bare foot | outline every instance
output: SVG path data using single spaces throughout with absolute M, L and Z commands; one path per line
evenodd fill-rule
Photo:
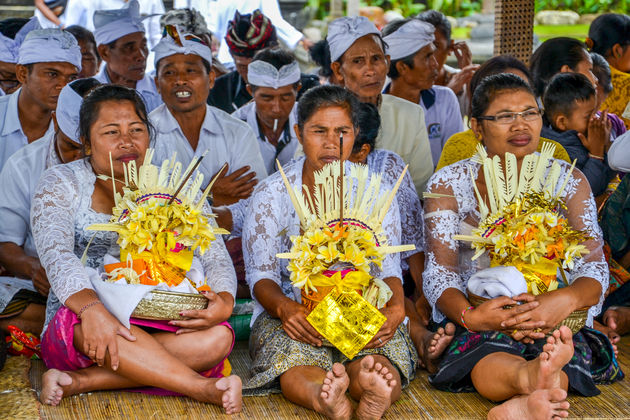
M 392 392 L 396 384 L 393 374 L 385 367 L 381 363 L 377 363 L 372 356 L 366 356 L 360 361 L 361 367 L 358 376 L 358 380 L 359 384 L 363 390 L 357 409 L 356 414 L 359 419 L 380 419 L 391 404 L 391 398 Z
M 566 391 L 557 388 L 549 390 L 542 389 L 534 391 L 531 395 L 515 397 L 498 406 L 494 407 L 488 414 L 488 420 L 549 420 L 568 417 L 569 404 L 566 400 L 567 395 Z
M 63 387 L 69 387 L 72 383 L 72 378 L 68 373 L 55 369 L 51 369 L 44 373 L 42 380 L 43 383 L 42 390 L 40 397 L 40 401 L 44 404 L 55 406 L 59 404 L 63 396 Z
M 437 372 L 441 356 L 446 348 L 451 342 L 454 336 L 455 330 L 454 324 L 449 323 L 443 328 L 439 328 L 437 332 L 433 333 L 416 322 L 410 322 L 410 335 L 418 352 L 420 365 L 425 368 L 429 373 L 433 373 Z
M 352 405 L 346 396 L 346 392 L 349 385 L 349 377 L 343 365 L 339 363 L 335 363 L 330 371 L 327 372 L 321 388 L 321 391 L 315 404 L 315 409 L 319 412 L 331 419 L 351 419 L 353 410 Z
M 529 394 L 538 389 L 553 389 L 562 387 L 561 378 L 562 369 L 571 359 L 574 353 L 571 330 L 567 326 L 562 326 L 554 331 L 547 339 L 547 343 L 543 346 L 543 350 L 537 358 L 527 363 L 527 384 L 524 388 L 523 394 Z
M 630 308 L 622 306 L 613 306 L 606 310 L 602 318 L 605 325 L 616 332 L 620 335 L 624 335 L 630 332 Z
M 226 414 L 235 414 L 240 412 L 242 408 L 242 383 L 240 378 L 234 374 L 220 379 L 214 384 L 219 391 L 222 391 L 221 402 Z

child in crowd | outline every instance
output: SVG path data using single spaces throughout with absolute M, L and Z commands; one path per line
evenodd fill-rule
M 546 123 L 541 132 L 541 136 L 557 141 L 565 148 L 572 160 L 577 159 L 576 167 L 582 171 L 588 180 L 594 196 L 598 196 L 605 192 L 608 183 L 616 173 L 608 167 L 606 154 L 610 144 L 611 123 L 605 110 L 600 116 L 596 114 L 598 101 L 596 91 L 590 80 L 580 73 L 561 73 L 553 77 L 544 93 L 543 100 L 545 111 Z
M 597 53 L 591 51 L 590 55 L 593 62 L 593 74 L 598 78 L 597 89 L 597 104 L 596 109 L 602 109 L 602 105 L 613 90 L 613 88 L 610 65 L 604 57 Z M 626 132 L 626 128 L 622 119 L 617 115 L 610 112 L 608 114 L 608 118 L 611 123 L 611 140 L 613 140 L 622 134 Z

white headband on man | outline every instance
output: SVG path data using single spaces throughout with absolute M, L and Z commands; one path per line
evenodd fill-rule
M 30 31 L 19 48 L 19 55 L 17 64 L 24 65 L 45 62 L 66 62 L 72 64 L 80 71 L 82 58 L 81 51 L 77 41 L 73 35 L 68 32 L 55 28 L 48 28 L 46 29 L 39 29 Z
M 374 24 L 367 18 L 363 16 L 357 16 L 353 17 L 345 17 L 339 18 L 331 22 L 328 27 L 328 32 L 327 39 L 329 46 L 332 63 L 337 61 L 352 45 L 357 39 L 370 34 L 374 34 L 380 37 L 380 33 Z
M 0 61 L 10 63 L 17 63 L 19 54 L 18 55 L 19 48 L 27 35 L 30 31 L 41 28 L 37 17 L 33 17 L 18 31 L 13 39 L 10 38 L 0 33 Z
M 171 28 L 177 32 L 174 38 L 168 31 L 155 47 L 151 50 L 155 53 L 154 61 L 156 68 L 159 61 L 163 58 L 177 54 L 183 54 L 187 55 L 192 54 L 199 56 L 212 65 L 212 52 L 210 46 L 204 43 L 200 42 L 200 39 L 193 34 L 183 33 L 181 32 L 179 27 L 173 27 Z M 186 39 L 187 35 L 194 37 L 199 40 Z
M 413 19 L 400 27 L 395 31 L 383 38 L 386 44 L 386 51 L 391 60 L 398 60 L 411 55 L 428 45 L 434 42 L 435 38 L 435 27 L 431 24 L 417 19 Z
M 83 100 L 83 99 L 68 83 L 60 92 L 58 99 L 57 107 L 55 113 L 56 118 L 59 129 L 69 138 L 75 142 L 81 144 L 80 138 L 78 133 L 79 129 L 80 110 Z
M 127 6 L 120 9 L 106 10 L 98 10 L 94 12 L 93 21 L 95 29 L 94 34 L 95 40 L 97 45 L 108 44 L 132 33 L 140 32 L 144 33 L 145 29 L 139 11 L 139 5 L 137 0 L 130 0 Z
M 301 77 L 301 72 L 297 61 L 282 66 L 279 70 L 273 65 L 267 62 L 260 60 L 252 61 L 248 66 L 248 84 L 259 87 L 269 87 L 275 89 L 285 86 L 294 84 L 300 81 Z

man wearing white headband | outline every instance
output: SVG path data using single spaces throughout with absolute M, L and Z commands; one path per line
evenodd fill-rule
M 297 107 L 296 102 L 297 94 L 300 88 L 300 68 L 294 56 L 290 53 L 281 49 L 266 49 L 257 53 L 248 67 L 248 90 L 253 97 L 253 101 L 235 111 L 232 115 L 247 123 L 258 136 L 258 143 L 268 174 L 277 171 L 276 158 L 284 166 L 292 160 L 299 142 L 293 128 L 297 121 Z
M 186 165 L 195 157 L 201 156 L 208 151 L 201 163 L 199 169 L 204 175 L 207 182 L 227 163 L 228 167 L 222 172 L 213 187 L 213 197 L 216 204 L 229 204 L 249 196 L 258 180 L 265 178 L 267 174 L 253 132 L 248 125 L 224 112 L 206 104 L 208 93 L 214 82 L 214 74 L 211 70 L 212 57 L 210 48 L 199 38 L 191 34 L 181 34 L 173 27 L 168 24 L 165 28 L 166 34 L 154 49 L 155 54 L 156 82 L 165 103 L 149 114 L 149 119 L 156 130 L 155 147 L 155 157 L 158 162 L 172 157 L 173 153 L 177 152 L 177 159 Z
M 409 166 L 409 171 L 419 196 L 425 189 L 426 184 L 433 171 L 433 165 L 423 109 L 418 105 L 387 94 L 381 94 L 389 67 L 389 58 L 385 53 L 382 39 L 374 24 L 364 17 L 346 17 L 337 19 L 330 23 L 327 36 L 331 57 L 331 67 L 337 79 L 348 89 L 357 95 L 362 102 L 372 103 L 378 107 L 381 120 L 381 128 L 376 139 L 376 148 L 390 150 L 399 155 Z
M 388 75 L 391 79 L 391 85 L 386 88 L 385 92 L 414 103 L 419 103 L 425 111 L 425 118 L 434 166 L 439 160 L 444 144 L 454 134 L 464 131 L 463 121 L 460 112 L 459 103 L 454 93 L 450 88 L 434 85 L 438 72 L 439 65 L 434 54 L 436 49 L 434 42 L 435 27 L 429 23 L 415 19 L 407 19 L 391 22 L 383 30 L 384 40 L 387 46 L 386 51 L 391 61 Z
M 40 29 L 29 32 L 19 49 L 19 56 L 16 68 L 16 75 L 23 87 L 12 94 L 0 98 L 0 171 L 13 152 L 42 137 L 48 132 L 53 130 L 52 113 L 56 108 L 61 89 L 68 83 L 76 78 L 81 68 L 81 53 L 76 39 L 70 34 L 59 29 Z
M 0 228 L 0 264 L 8 270 L 11 276 L 0 276 L 0 330 L 5 330 L 8 324 L 16 325 L 23 330 L 36 334 L 40 334 L 44 319 L 45 303 L 49 288 L 47 276 L 38 259 L 30 228 L 30 216 L 31 200 L 40 177 L 45 170 L 55 165 L 74 161 L 82 156 L 82 146 L 78 136 L 79 112 L 84 94 L 99 84 L 94 78 L 78 80 L 66 85 L 59 94 L 57 112 L 53 113 L 55 131 L 17 151 L 9 160 L 0 173 Z
M 19 88 L 19 83 L 16 77 L 15 67 L 18 60 L 18 54 L 19 48 L 27 34 L 32 30 L 41 28 L 37 19 L 38 18 L 34 17 L 29 20 L 22 18 L 7 19 L 0 22 L 0 96 L 12 93 Z
M 93 20 L 95 29 L 94 34 L 99 54 L 106 64 L 95 77 L 102 83 L 119 84 L 136 90 L 142 97 L 149 112 L 158 107 L 162 102 L 152 77 L 145 73 L 149 53 L 145 31 L 139 12 L 138 0 L 130 0 L 127 6 L 119 9 L 107 10 L 98 10 L 94 13 Z

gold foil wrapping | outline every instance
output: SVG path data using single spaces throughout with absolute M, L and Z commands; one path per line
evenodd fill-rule
M 168 284 L 168 286 L 174 286 L 179 285 L 186 276 L 186 272 L 185 271 L 166 262 L 161 262 L 154 258 L 148 258 L 144 257 L 145 262 L 149 275 L 153 282 L 153 284 L 158 284 L 162 282 Z
M 345 292 L 334 288 L 326 296 L 311 312 L 306 319 L 317 331 L 350 360 L 354 358 L 358 352 L 362 350 L 378 332 L 387 319 L 385 316 L 355 291 Z

